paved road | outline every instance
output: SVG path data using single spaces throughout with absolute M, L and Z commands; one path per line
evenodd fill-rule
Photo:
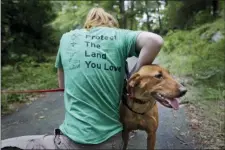
M 1 135 L 2 139 L 25 135 L 37 135 L 44 134 L 48 133 L 53 134 L 53 130 L 59 126 L 62 122 L 64 118 L 64 109 L 63 98 L 62 93 L 55 93 L 47 94 L 46 96 L 35 101 L 29 106 L 24 106 L 17 112 L 2 118 L 1 129 Z M 173 114 L 171 110 L 162 106 L 158 103 L 159 109 L 159 127 L 157 132 L 157 136 L 156 149 L 193 149 L 192 139 L 190 135 L 189 136 L 187 121 L 186 123 L 184 108 L 182 108 L 178 111 Z M 137 131 L 134 137 L 130 139 L 128 148 L 133 149 L 146 149 L 146 136 L 145 132 L 141 131 Z M 136 58 L 132 58 L 130 65 L 131 67 Z

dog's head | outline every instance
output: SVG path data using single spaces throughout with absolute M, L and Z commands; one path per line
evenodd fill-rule
M 142 67 L 139 71 L 132 75 L 130 79 L 128 81 L 128 92 L 130 88 L 133 96 L 138 99 L 146 100 L 155 100 L 157 101 L 166 107 L 172 108 L 177 110 L 179 107 L 178 97 L 179 98 L 183 96 L 184 96 L 187 91 L 187 89 L 173 78 L 167 70 L 157 65 L 147 65 Z

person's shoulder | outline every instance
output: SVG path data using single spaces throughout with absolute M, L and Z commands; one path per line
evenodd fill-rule
M 94 29 L 101 30 L 103 32 L 114 33 L 118 33 L 116 34 L 122 35 L 120 34 L 124 35 L 132 33 L 141 32 L 141 31 L 132 30 L 128 29 L 117 28 L 107 27 L 97 27 Z
M 71 33 L 70 32 L 67 32 L 63 33 L 61 37 L 61 41 L 64 39 L 69 37 Z
M 96 27 L 92 29 L 95 30 L 101 30 L 114 31 L 118 31 L 119 29 L 120 28 L 115 28 L 111 27 L 99 26 L 101 27 Z
M 117 28 L 110 28 L 110 29 L 115 31 L 119 34 L 126 34 L 133 33 L 142 32 L 139 30 L 133 30 L 129 29 Z
M 65 37 L 70 37 L 75 34 L 80 34 L 78 33 L 84 32 L 84 29 L 73 29 L 75 30 L 71 30 L 67 32 L 63 33 L 62 37 L 67 38 Z

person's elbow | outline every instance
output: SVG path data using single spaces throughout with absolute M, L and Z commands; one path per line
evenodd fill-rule
M 150 49 L 155 49 L 160 50 L 164 43 L 164 42 L 163 38 L 159 35 L 151 32 L 142 32 L 139 36 L 137 42 L 137 46 L 139 50 L 140 48 L 140 51 L 143 47 L 147 47 L 145 48 L 152 50 Z
M 151 39 L 152 42 L 155 46 L 156 47 L 160 50 L 161 47 L 163 46 L 164 42 L 163 38 L 159 35 L 155 34 Z

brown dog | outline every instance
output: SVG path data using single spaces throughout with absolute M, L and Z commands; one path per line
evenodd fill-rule
M 123 103 L 120 108 L 121 121 L 123 124 L 123 137 L 124 145 L 123 149 L 126 150 L 129 138 L 129 132 L 133 130 L 137 130 L 137 129 L 146 131 L 148 136 L 147 141 L 147 150 L 154 149 L 156 140 L 156 131 L 158 127 L 158 110 L 156 102 L 157 101 L 166 107 L 172 108 L 176 110 L 179 108 L 178 98 L 184 95 L 187 91 L 185 87 L 180 84 L 171 76 L 167 70 L 157 65 L 148 65 L 142 67 L 139 71 L 131 76 L 127 83 L 128 96 L 123 99 Z

